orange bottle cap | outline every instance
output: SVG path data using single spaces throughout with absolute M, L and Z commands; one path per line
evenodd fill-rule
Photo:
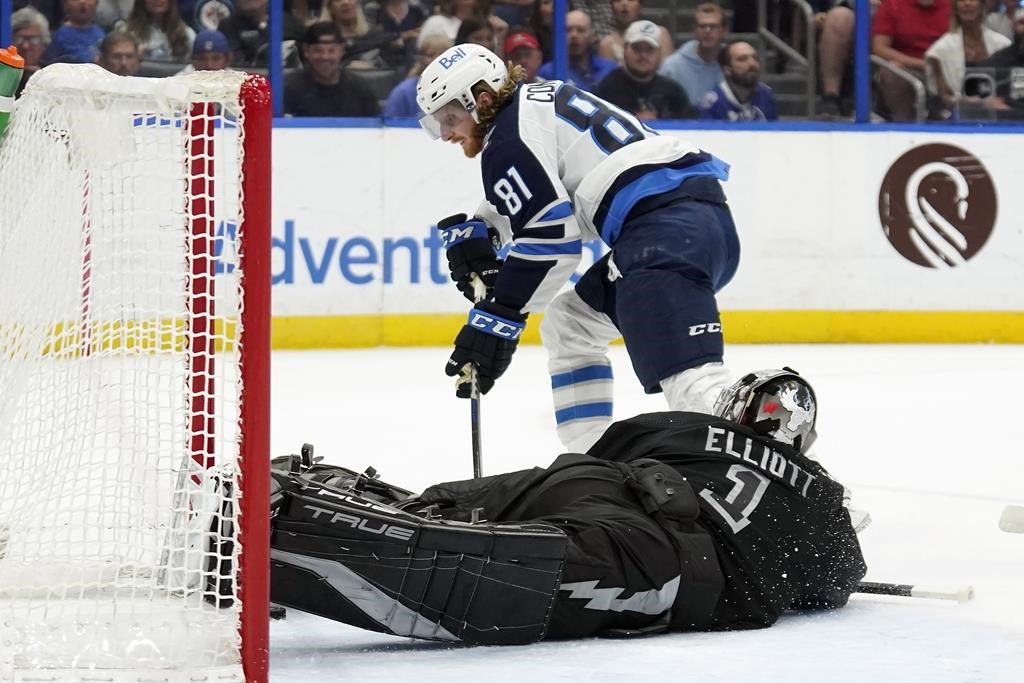
M 11 45 L 6 49 L 0 48 L 0 63 L 19 69 L 24 68 L 25 62 L 23 57 L 19 55 L 16 46 Z

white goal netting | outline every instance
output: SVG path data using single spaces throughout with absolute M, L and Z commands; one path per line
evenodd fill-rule
M 42 671 L 57 681 L 94 680 L 82 672 L 112 671 L 110 680 L 243 680 L 240 629 L 242 604 L 239 586 L 241 465 L 245 436 L 241 414 L 246 307 L 269 305 L 246 296 L 241 255 L 246 246 L 241 181 L 245 125 L 240 93 L 246 74 L 220 72 L 161 79 L 120 78 L 91 65 L 53 65 L 35 75 L 16 107 L 0 149 L 0 680 L 30 680 Z

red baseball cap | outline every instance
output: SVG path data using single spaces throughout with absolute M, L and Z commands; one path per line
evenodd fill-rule
M 538 50 L 541 49 L 538 39 L 532 34 L 524 32 L 518 32 L 509 35 L 506 39 L 503 46 L 503 51 L 505 55 L 509 55 L 515 50 L 521 47 L 527 47 Z

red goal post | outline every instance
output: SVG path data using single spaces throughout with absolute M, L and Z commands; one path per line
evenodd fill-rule
M 163 79 L 122 78 L 92 65 L 56 65 L 38 71 L 19 100 L 0 146 L 0 416 L 0 672 L 61 682 L 86 680 L 100 671 L 110 681 L 213 679 L 262 683 L 267 680 L 269 572 L 270 94 L 266 79 L 237 72 L 204 72 Z

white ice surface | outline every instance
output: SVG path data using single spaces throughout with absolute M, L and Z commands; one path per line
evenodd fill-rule
M 854 490 L 855 505 L 869 510 L 875 522 L 860 536 L 870 580 L 975 587 L 976 599 L 968 603 L 855 595 L 847 608 L 829 613 L 786 616 L 770 629 L 716 634 L 680 633 L 626 641 L 600 639 L 506 648 L 460 648 L 367 632 L 290 610 L 286 620 L 271 625 L 272 683 L 428 681 L 479 683 L 572 681 L 683 682 L 827 681 L 963 683 L 968 681 L 1018 683 L 1024 681 L 1024 534 L 1007 534 L 997 528 L 1005 504 L 1024 504 L 1024 396 L 1024 346 L 773 345 L 728 347 L 727 360 L 734 373 L 788 364 L 810 378 L 820 398 L 817 455 L 832 473 Z M 433 482 L 471 477 L 469 403 L 456 399 L 442 369 L 448 350 L 436 348 L 322 352 L 280 352 L 273 354 L 273 454 L 295 453 L 303 442 L 312 442 L 326 461 L 359 470 L 373 464 L 386 480 L 416 491 Z M 547 464 L 561 451 L 554 429 L 545 356 L 538 346 L 519 349 L 509 371 L 482 401 L 485 474 Z M 612 355 L 617 378 L 616 419 L 665 408 L 661 396 L 643 396 L 622 347 L 615 347 Z

